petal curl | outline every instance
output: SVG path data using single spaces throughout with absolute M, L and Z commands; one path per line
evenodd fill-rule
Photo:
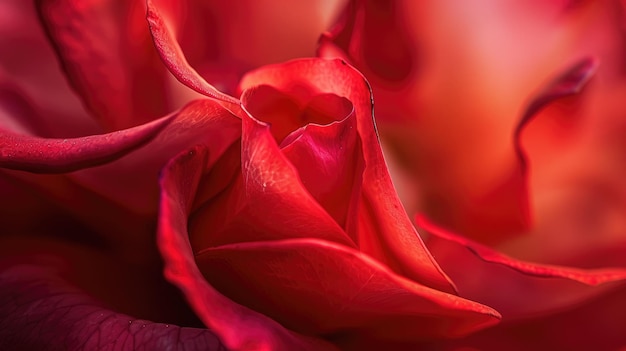
M 281 152 L 267 124 L 255 120 L 250 116 L 242 116 L 242 140 L 240 154 L 234 153 L 228 157 L 241 158 L 241 169 L 234 178 L 230 189 L 222 195 L 220 201 L 213 199 L 207 202 L 207 206 L 195 212 L 192 230 L 192 242 L 197 249 L 228 243 L 298 237 L 319 237 L 346 245 L 355 246 L 342 229 L 324 209 L 307 191 L 301 182 L 297 171 Z
M 360 138 L 358 134 L 353 106 L 347 99 L 333 94 L 309 94 L 305 86 L 297 86 L 291 91 L 280 91 L 268 86 L 261 86 L 245 91 L 242 97 L 242 104 L 250 119 L 256 122 L 257 127 L 269 130 L 276 140 L 275 144 L 269 138 L 262 144 L 274 154 L 268 159 L 284 159 L 295 168 L 296 172 L 287 172 L 293 175 L 290 184 L 300 184 L 335 220 L 355 241 L 354 227 L 356 205 L 359 199 L 363 166 Z M 298 203 L 297 208 L 303 203 L 300 199 L 309 197 L 304 194 L 294 196 L 290 195 L 302 190 L 285 191 L 283 198 L 289 197 Z M 262 167 L 265 174 L 277 174 L 270 164 L 256 162 L 255 164 Z M 253 133 L 244 141 L 244 146 L 248 148 L 247 143 L 258 145 Z M 255 134 L 266 136 L 265 130 L 262 134 Z M 273 144 L 279 145 L 280 149 L 276 148 Z
M 503 323 L 493 328 L 482 331 L 463 339 L 432 345 L 434 349 L 442 351 L 452 351 L 462 349 L 473 349 L 487 351 L 509 350 L 514 351 L 539 350 L 559 350 L 586 351 L 590 350 L 607 351 L 623 350 L 626 345 L 626 336 L 623 332 L 623 325 L 626 325 L 626 287 L 623 286 L 616 291 L 603 295 L 574 308 L 551 316 L 547 316 L 511 323 Z
M 291 329 L 314 335 L 324 335 L 332 339 L 333 335 L 364 335 L 390 340 L 418 341 L 427 338 L 450 337 L 464 335 L 498 322 L 499 314 L 490 308 L 467 300 L 420 285 L 397 275 L 368 256 L 345 246 L 316 239 L 288 239 L 284 240 L 233 244 L 210 248 L 197 253 L 196 259 L 207 280 L 215 287 L 236 301 L 274 318 Z
M 15 134 L 11 132 L 0 130 L 0 167 L 39 173 L 65 173 L 110 162 L 125 155 L 150 141 L 172 121 L 173 116 L 169 116 L 147 124 L 121 131 L 100 135 L 68 139 L 47 139 Z
M 158 52 L 166 66 L 175 77 L 181 82 L 197 92 L 224 102 L 230 105 L 239 105 L 239 101 L 232 97 L 219 91 L 202 77 L 198 73 L 188 62 L 184 55 L 171 27 L 172 20 L 166 17 L 156 0 L 148 0 L 147 3 L 148 10 L 147 17 L 151 33 Z
M 221 294 L 206 281 L 195 262 L 187 230 L 187 220 L 199 181 L 207 164 L 215 161 L 207 157 L 208 153 L 203 147 L 196 147 L 180 155 L 169 163 L 164 170 L 160 182 L 161 189 L 160 212 L 158 231 L 158 244 L 165 261 L 165 275 L 167 279 L 180 288 L 202 321 L 217 334 L 223 343 L 231 350 L 317 350 L 337 350 L 327 343 L 299 335 L 288 330 L 269 318 L 236 303 Z
M 428 246 L 445 270 L 453 278 L 459 289 L 461 296 L 492 306 L 502 313 L 504 320 L 509 321 L 525 317 L 553 313 L 557 310 L 574 306 L 582 301 L 606 292 L 624 283 L 626 276 L 626 268 L 582 269 L 520 261 L 502 254 L 490 248 L 440 228 L 421 215 L 416 220 L 419 226 L 432 236 L 428 239 Z M 532 301 L 532 303 L 518 303 L 521 301 Z
M 387 265 L 401 275 L 442 291 L 454 292 L 453 286 L 428 252 L 403 209 L 389 176 L 381 150 L 373 119 L 373 102 L 369 84 L 361 74 L 342 60 L 310 60 L 305 59 L 292 61 L 279 65 L 271 65 L 247 74 L 240 83 L 240 91 L 260 85 L 268 84 L 285 91 L 293 90 L 298 85 L 307 87 L 321 94 L 329 93 L 344 97 L 353 103 L 357 120 L 357 128 L 362 142 L 365 167 L 363 174 L 363 186 L 357 231 L 364 233 L 358 240 L 361 250 Z
M 389 152 L 399 161 L 399 169 L 409 174 L 413 187 L 400 197 L 413 206 L 408 212 L 424 211 L 434 220 L 450 229 L 486 243 L 497 243 L 525 232 L 530 224 L 525 165 L 520 164 L 518 143 L 521 126 L 549 100 L 559 98 L 551 92 L 539 92 L 525 108 L 525 97 L 564 63 L 569 65 L 582 57 L 613 52 L 617 44 L 610 48 L 606 45 L 614 37 L 582 17 L 588 12 L 596 16 L 607 16 L 606 10 L 615 6 L 585 3 L 575 10 L 566 12 L 556 3 L 527 3 L 519 2 L 503 5 L 497 1 L 486 1 L 479 7 L 468 5 L 459 6 L 452 1 L 397 1 L 391 10 L 381 14 L 376 11 L 377 0 L 353 0 L 342 21 L 322 40 L 321 54 L 327 57 L 337 55 L 344 57 L 362 71 L 372 83 L 377 102 L 376 113 Z M 379 51 L 412 52 L 411 62 L 417 69 L 408 70 L 401 80 L 375 72 L 365 54 L 373 44 Z M 388 28 L 396 28 L 407 37 L 384 41 L 374 39 Z M 385 27 L 379 21 L 389 15 L 394 25 Z M 603 23 L 613 21 L 610 17 L 593 17 Z M 522 124 L 515 116 L 527 109 Z M 579 82 L 587 82 L 587 77 L 578 76 Z M 589 38 L 603 44 L 589 43 Z M 395 62 L 392 56 L 383 61 Z M 581 33 L 594 32 L 589 37 Z M 559 89 L 553 85 L 545 89 Z
M 226 148 L 241 135 L 241 121 L 215 101 L 207 99 L 193 101 L 172 115 L 172 122 L 153 140 L 143 148 L 121 159 L 98 168 L 84 170 L 71 175 L 73 180 L 82 186 L 116 202 L 125 207 L 139 213 L 155 213 L 158 196 L 157 175 L 169 159 L 186 149 L 197 144 L 206 144 L 220 150 Z M 134 169 L 133 173 L 127 173 L 125 177 L 119 177 L 119 169 Z

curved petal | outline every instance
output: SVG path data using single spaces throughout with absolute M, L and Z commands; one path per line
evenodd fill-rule
M 583 351 L 591 350 L 606 351 L 624 350 L 626 346 L 626 336 L 623 332 L 623 327 L 626 323 L 626 287 L 622 286 L 620 289 L 592 300 L 566 311 L 550 316 L 545 316 L 539 319 L 534 318 L 516 323 L 503 323 L 493 328 L 479 332 L 466 338 L 439 344 L 434 349 L 442 351 L 450 351 L 462 349 L 472 349 L 488 351 L 510 350 L 515 351 L 538 350 L 560 350 Z
M 165 275 L 167 279 L 180 288 L 200 318 L 222 341 L 231 350 L 336 350 L 332 346 L 321 341 L 304 337 L 288 330 L 269 318 L 234 302 L 217 291 L 206 281 L 195 262 L 187 230 L 187 220 L 199 181 L 207 163 L 211 163 L 208 152 L 203 147 L 196 147 L 178 156 L 169 163 L 163 171 L 160 184 L 161 189 L 160 212 L 158 230 L 158 244 L 165 261 Z
M 58 251 L 59 245 L 50 245 L 50 240 L 44 240 L 27 250 L 30 254 L 3 253 L 0 264 L 0 348 L 29 350 L 60 349 L 74 350 L 78 349 L 153 350 L 169 349 L 202 350 L 224 350 L 217 337 L 207 329 L 174 326 L 175 319 L 161 323 L 144 320 L 117 311 L 109 305 L 115 289 L 123 299 L 132 300 L 130 304 L 141 305 L 150 304 L 155 294 L 160 302 L 152 304 L 150 308 L 156 316 L 164 310 L 173 310 L 177 307 L 180 315 L 181 306 L 170 295 L 158 290 L 145 291 L 136 295 L 132 290 L 133 281 L 124 277 L 132 270 L 110 258 L 102 261 L 102 253 L 92 249 L 73 249 Z M 86 290 L 82 280 L 96 281 L 94 286 Z M 134 277 L 136 284 L 145 283 L 145 274 Z M 3 240 L 3 252 L 12 247 L 10 242 Z M 108 301 L 95 297 L 94 292 L 99 296 L 108 295 Z M 106 270 L 112 267 L 118 268 L 111 274 Z
M 352 104 L 347 99 L 331 94 L 308 94 L 305 86 L 297 86 L 291 91 L 280 91 L 268 86 L 260 86 L 245 91 L 242 96 L 242 105 L 256 129 L 267 129 L 273 136 L 275 143 L 269 138 L 266 130 L 261 133 L 251 133 L 244 141 L 244 147 L 256 152 L 253 145 L 263 145 L 272 155 L 268 159 L 284 159 L 281 164 L 270 162 L 255 162 L 254 166 L 263 167 L 262 172 L 275 178 L 276 169 L 284 167 L 291 170 L 282 174 L 290 174 L 291 181 L 286 176 L 283 182 L 297 187 L 288 191 L 283 187 L 279 187 L 284 193 L 280 200 L 290 198 L 299 204 L 293 208 L 299 208 L 305 203 L 301 200 L 310 198 L 301 192 L 305 189 L 348 234 L 353 240 L 357 239 L 353 231 L 356 206 L 360 193 L 363 165 L 360 140 L 356 126 L 356 118 Z M 253 139 L 255 135 L 264 137 L 263 143 Z M 291 164 L 297 172 L 293 172 L 287 164 Z M 311 211 L 320 213 L 319 209 Z
M 321 36 L 318 54 L 322 57 L 332 57 L 345 55 L 359 67 L 361 71 L 374 85 L 393 86 L 403 85 L 415 72 L 419 63 L 415 46 L 411 41 L 412 39 L 404 27 L 404 23 L 398 20 L 398 12 L 403 10 L 400 2 L 390 2 L 366 0 L 352 0 L 345 9 L 342 16 L 332 29 Z M 380 46 L 384 42 L 384 49 Z M 378 93 L 375 88 L 375 96 Z
M 444 291 L 454 292 L 453 286 L 428 252 L 403 209 L 389 176 L 381 150 L 372 115 L 373 102 L 369 85 L 361 74 L 342 60 L 308 60 L 304 59 L 291 61 L 285 64 L 270 66 L 248 73 L 240 82 L 240 89 L 244 90 L 258 85 L 269 84 L 278 89 L 288 91 L 299 85 L 307 87 L 320 94 L 330 93 L 346 98 L 353 104 L 357 121 L 357 128 L 362 142 L 365 167 L 363 174 L 363 186 L 357 231 L 363 233 L 358 241 L 360 249 L 391 268 L 399 274 L 431 287 Z
M 220 150 L 225 149 L 241 136 L 241 121 L 213 100 L 204 99 L 194 101 L 173 114 L 171 123 L 153 140 L 143 148 L 116 161 L 97 168 L 82 170 L 71 175 L 73 181 L 137 213 L 146 214 L 155 214 L 158 201 L 158 188 L 157 179 L 159 172 L 169 159 L 186 149 L 197 144 L 211 145 L 213 149 Z M 130 169 L 134 171 L 127 173 L 121 178 L 119 174 L 121 169 Z
M 515 131 L 514 138 L 515 146 L 522 172 L 526 174 L 527 168 L 527 158 L 524 152 L 521 144 L 522 134 L 525 127 L 545 106 L 559 99 L 580 93 L 595 73 L 598 64 L 593 58 L 586 58 L 575 64 L 553 80 L 536 95 L 531 101 L 527 107 Z
M 623 283 L 626 278 L 626 268 L 584 269 L 549 265 L 520 261 L 504 255 L 492 249 L 439 228 L 421 215 L 416 220 L 419 226 L 431 235 L 427 245 L 442 266 L 457 284 L 461 296 L 492 306 L 501 312 L 505 321 L 510 321 L 525 317 L 551 313 L 560 309 L 574 306 L 582 301 L 606 292 Z M 534 301 L 531 305 L 520 301 Z M 466 272 L 473 272 L 469 276 Z
M 336 121 L 328 125 L 310 124 L 304 127 L 291 143 L 282 148 L 282 153 L 298 171 L 299 176 L 303 184 L 312 195 L 347 233 L 354 240 L 358 240 L 356 233 L 356 219 L 362 184 L 362 174 L 364 166 L 363 158 L 360 152 L 362 148 L 356 125 L 356 116 L 352 113 L 340 121 Z
M 325 335 L 331 338 L 335 335 L 350 338 L 360 334 L 382 339 L 412 341 L 434 338 L 460 336 L 497 323 L 499 314 L 488 307 L 420 285 L 397 275 L 371 258 L 351 248 L 317 239 L 288 239 L 286 240 L 232 244 L 206 249 L 196 255 L 199 268 L 212 285 L 236 301 L 274 318 L 291 329 L 314 335 Z
M 170 71 L 178 80 L 192 89 L 200 93 L 224 102 L 231 105 L 239 105 L 239 101 L 232 97 L 219 91 L 202 77 L 198 73 L 187 61 L 178 42 L 175 37 L 172 29 L 170 28 L 171 22 L 161 10 L 158 4 L 158 1 L 148 0 L 147 3 L 148 10 L 147 17 L 150 27 L 150 31 L 159 54 Z
M 232 3 L 199 1 L 198 0 L 183 2 L 154 1 L 150 6 L 155 12 L 148 17 L 156 24 L 159 20 L 153 17 L 161 15 L 166 18 L 170 31 L 179 41 L 169 43 L 180 47 L 185 56 L 186 63 L 172 57 L 171 63 L 175 64 L 178 77 L 184 79 L 197 88 L 206 85 L 187 68 L 187 63 L 212 85 L 223 93 L 232 94 L 241 76 L 247 71 L 266 64 L 282 62 L 289 59 L 314 56 L 316 44 L 320 33 L 326 29 L 345 1 L 286 2 L 281 0 L 245 0 Z M 177 10 L 173 11 L 167 7 L 176 2 Z M 156 42 L 171 46 L 155 36 Z
M 617 41 L 612 49 L 605 44 L 615 35 L 605 32 L 604 22 L 608 23 L 612 4 L 584 3 L 565 12 L 562 5 L 554 2 L 534 3 L 519 1 L 503 4 L 497 1 L 485 0 L 478 5 L 460 5 L 450 1 L 396 1 L 390 10 L 381 14 L 376 10 L 377 0 L 354 0 L 344 19 L 323 39 L 320 55 L 335 56 L 338 51 L 364 73 L 371 83 L 377 100 L 376 113 L 384 140 L 400 165 L 400 170 L 408 173 L 415 184 L 411 193 L 405 193 L 400 196 L 414 206 L 409 212 L 425 212 L 434 220 L 450 229 L 486 243 L 497 243 L 524 232 L 530 225 L 525 168 L 519 162 L 515 138 L 520 110 L 525 109 L 526 97 L 558 68 L 588 57 L 616 51 Z M 377 73 L 365 54 L 373 44 L 378 50 L 412 54 L 413 69 L 406 70 L 401 79 L 394 78 L 393 66 Z M 383 30 L 386 16 L 392 17 L 393 27 L 405 35 L 395 40 L 374 40 Z M 387 63 L 398 62 L 397 58 L 378 56 Z M 529 107 L 531 115 L 546 100 Z M 585 76 L 572 77 L 586 83 Z M 544 97 L 553 101 L 555 97 L 546 93 Z M 596 27 L 595 20 L 603 24 Z
M 121 131 L 108 134 L 69 139 L 47 139 L 16 134 L 0 130 L 0 167 L 39 173 L 65 173 L 110 162 L 128 153 L 150 141 L 172 121 L 173 117 L 169 116 L 147 124 Z
M 167 126 L 157 137 L 142 148 L 121 158 L 98 167 L 83 169 L 69 174 L 49 175 L 39 175 L 17 171 L 3 170 L 14 187 L 26 189 L 35 192 L 40 201 L 57 208 L 73 216 L 82 223 L 98 233 L 97 239 L 105 242 L 126 258 L 137 261 L 153 261 L 156 254 L 154 244 L 153 222 L 157 212 L 159 192 L 158 181 L 159 172 L 169 159 L 181 151 L 197 144 L 211 145 L 212 150 L 217 153 L 227 148 L 241 136 L 241 121 L 227 111 L 214 101 L 205 99 L 196 101 L 172 116 Z
M 242 139 L 240 155 L 235 154 L 230 157 L 241 157 L 241 172 L 233 181 L 233 188 L 222 196 L 223 201 L 209 201 L 206 207 L 201 208 L 195 212 L 191 236 L 194 249 L 199 250 L 208 247 L 228 243 L 298 237 L 316 237 L 338 242 L 345 245 L 354 246 L 351 240 L 333 219 L 307 191 L 301 182 L 297 171 L 281 152 L 268 125 L 253 119 L 251 116 L 242 116 Z

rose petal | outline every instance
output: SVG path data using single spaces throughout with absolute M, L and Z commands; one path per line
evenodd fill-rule
M 158 173 L 169 158 L 192 145 L 201 144 L 211 145 L 211 148 L 216 154 L 227 148 L 241 135 L 241 121 L 215 102 L 207 99 L 194 102 L 176 114 L 169 117 L 171 121 L 157 138 L 144 147 L 118 160 L 96 168 L 84 169 L 70 174 L 52 175 L 39 175 L 14 171 L 3 171 L 13 183 L 14 186 L 36 192 L 39 201 L 60 209 L 75 218 L 98 234 L 96 239 L 104 242 L 117 250 L 119 254 L 130 260 L 141 261 L 154 261 L 156 255 L 154 244 L 154 221 L 158 208 Z
M 105 1 L 39 0 L 37 4 L 40 17 L 56 51 L 62 66 L 72 85 L 81 96 L 86 106 L 107 130 L 116 130 L 144 123 L 166 114 L 179 106 L 172 106 L 168 96 L 167 72 L 161 63 L 154 49 L 145 21 L 145 7 L 141 1 Z
M 414 72 L 418 63 L 415 48 L 407 31 L 403 28 L 404 24 L 397 20 L 398 14 L 402 9 L 398 2 L 373 1 L 369 0 L 358 0 L 349 2 L 344 11 L 341 18 L 330 31 L 322 35 L 318 51 L 321 57 L 334 57 L 335 53 L 345 50 L 348 57 L 359 65 L 363 74 L 375 85 L 380 84 L 391 86 L 400 85 L 408 79 Z M 385 47 L 380 47 L 383 42 Z M 373 93 L 377 96 L 377 90 Z
M 395 274 L 366 255 L 345 246 L 315 239 L 291 239 L 275 241 L 232 244 L 209 248 L 198 253 L 196 259 L 201 270 L 212 285 L 236 301 L 272 317 L 289 328 L 311 335 L 349 335 L 354 333 L 395 340 L 416 340 L 463 335 L 496 323 L 499 316 L 497 312 L 479 304 L 417 284 Z
M 211 199 L 206 206 L 195 212 L 191 235 L 193 246 L 196 250 L 226 243 L 265 240 L 272 240 L 295 237 L 301 238 L 316 237 L 338 242 L 350 246 L 355 245 L 341 228 L 305 189 L 300 180 L 298 173 L 281 152 L 268 125 L 255 120 L 250 116 L 243 116 L 242 147 L 240 155 L 234 153 L 231 157 L 241 157 L 241 170 L 234 180 L 231 190 L 221 195 L 221 200 L 217 201 Z
M 80 102 L 71 90 L 60 70 L 54 53 L 40 25 L 33 1 L 5 0 L 0 6 L 0 119 L 4 128 L 20 132 L 34 132 L 41 137 L 74 137 L 99 133 L 101 131 L 85 111 Z M 28 128 L 24 130 L 14 127 L 16 124 Z
M 296 183 L 301 183 L 322 207 L 356 240 L 353 227 L 355 223 L 346 223 L 348 219 L 353 222 L 355 217 L 356 203 L 360 196 L 360 188 L 363 165 L 360 140 L 356 126 L 356 118 L 351 102 L 333 94 L 315 95 L 311 96 L 302 93 L 307 89 L 300 87 L 295 91 L 281 92 L 267 85 L 247 90 L 242 97 L 242 104 L 252 117 L 268 124 L 271 132 L 280 146 L 282 155 L 297 169 Z
M 372 83 L 377 102 L 376 113 L 389 151 L 400 164 L 400 170 L 406 172 L 415 184 L 413 192 L 401 194 L 406 203 L 417 207 L 409 208 L 408 212 L 424 211 L 435 221 L 453 230 L 487 243 L 497 243 L 526 231 L 529 225 L 526 175 L 517 158 L 516 143 L 511 140 L 519 122 L 515 117 L 526 103 L 522 100 L 559 66 L 590 55 L 609 51 L 588 42 L 591 37 L 597 39 L 596 28 L 590 28 L 586 13 L 600 14 L 599 8 L 606 5 L 584 3 L 575 11 L 564 12 L 562 4 L 516 2 L 505 5 L 497 1 L 485 0 L 479 5 L 460 6 L 452 1 L 395 2 L 396 8 L 384 14 L 393 17 L 394 27 L 405 35 L 406 40 L 377 41 L 376 21 L 385 17 L 374 10 L 377 1 L 354 0 L 343 21 L 322 40 L 321 55 L 334 56 L 338 51 L 364 73 Z M 413 53 L 413 66 L 420 66 L 409 71 L 402 80 L 369 71 L 371 64 L 363 54 L 372 44 L 381 51 L 388 49 Z M 587 36 L 587 30 L 593 30 L 594 34 Z M 530 107 L 542 106 L 545 101 Z
M 190 212 L 195 192 L 207 162 L 207 150 L 201 147 L 196 147 L 172 160 L 163 171 L 161 182 L 161 196 L 158 232 L 158 244 L 165 261 L 165 277 L 181 289 L 191 305 L 204 323 L 216 334 L 229 349 L 236 350 L 334 350 L 335 348 L 321 341 L 301 336 L 288 330 L 269 318 L 236 303 L 216 291 L 204 278 L 198 268 L 190 244 L 187 229 L 187 218 Z
M 15 134 L 10 132 L 0 130 L 0 167 L 40 173 L 59 173 L 70 172 L 78 169 L 96 166 L 117 159 L 150 141 L 172 121 L 171 115 L 144 125 L 108 134 L 69 139 L 46 139 Z
M 313 124 L 307 125 L 293 141 L 281 149 L 284 155 L 297 170 L 302 183 L 309 192 L 353 239 L 357 241 L 355 231 L 358 202 L 360 198 L 364 162 L 360 151 L 362 146 L 358 135 L 356 123 L 356 117 L 353 113 L 343 119 L 324 126 Z
M 418 216 L 416 220 L 418 226 L 425 229 L 432 236 L 428 241 L 428 247 L 441 265 L 457 285 L 461 296 L 492 306 L 497 309 L 507 321 L 540 314 L 550 313 L 562 308 L 571 307 L 584 300 L 605 292 L 623 283 L 626 278 L 626 268 L 585 269 L 539 264 L 517 260 L 499 253 L 492 249 L 439 228 L 422 216 Z M 530 305 L 519 301 L 533 301 Z
M 363 174 L 362 206 L 359 210 L 358 231 L 364 234 L 358 239 L 360 250 L 390 267 L 397 273 L 428 286 L 447 292 L 454 292 L 454 287 L 428 252 L 403 209 L 389 176 L 380 148 L 380 144 L 374 127 L 372 113 L 373 103 L 369 85 L 361 74 L 341 60 L 297 60 L 280 65 L 270 66 L 248 73 L 239 84 L 241 90 L 264 84 L 270 84 L 279 90 L 288 91 L 299 85 L 316 89 L 319 94 L 331 93 L 346 98 L 353 104 L 357 121 L 357 128 L 362 142 L 365 167 Z
M 138 319 L 106 307 L 106 303 L 95 298 L 76 283 L 76 277 L 68 278 L 67 271 L 81 271 L 92 278 L 101 273 L 96 270 L 119 265 L 114 262 L 100 262 L 101 254 L 97 252 L 82 256 L 79 261 L 74 260 L 79 256 L 60 255 L 48 246 L 39 253 L 19 256 L 18 262 L 11 262 L 5 255 L 1 261 L 0 270 L 0 349 L 39 350 L 112 349 L 122 350 L 183 348 L 187 350 L 224 350 L 218 338 L 206 329 L 189 328 Z M 105 272 L 106 280 L 98 282 L 102 295 L 126 288 L 127 292 L 120 295 L 128 299 L 130 287 L 125 279 L 111 280 L 111 275 Z M 145 304 L 159 291 L 153 291 L 134 303 Z M 150 306 L 155 310 L 176 304 L 171 298 L 167 304 Z M 128 273 L 121 268 L 113 275 L 117 278 Z M 7 242 L 3 240 L 3 249 L 7 248 Z
M 528 161 L 521 144 L 522 135 L 524 129 L 539 112 L 548 105 L 559 99 L 580 93 L 594 74 L 597 68 L 597 62 L 591 58 L 587 58 L 578 62 L 552 81 L 535 96 L 527 107 L 515 131 L 514 138 L 515 147 L 523 174 L 527 172 L 527 165 Z
M 515 323 L 503 323 L 493 328 L 482 331 L 463 339 L 437 345 L 433 350 L 459 350 L 465 348 L 488 351 L 508 350 L 515 351 L 538 350 L 559 350 L 586 351 L 590 350 L 607 351 L 623 350 L 626 345 L 626 336 L 623 332 L 623 327 L 626 323 L 626 290 L 623 286 L 617 291 L 607 294 L 567 311 L 550 316 L 545 316 Z
M 233 141 L 240 137 L 241 129 L 241 121 L 215 101 L 207 99 L 193 101 L 173 115 L 171 123 L 153 140 L 143 148 L 117 161 L 95 169 L 88 169 L 72 174 L 72 179 L 77 183 L 138 213 L 155 213 L 158 196 L 157 176 L 159 172 L 169 159 L 186 149 L 197 144 L 211 145 L 212 150 L 222 150 L 231 145 Z M 134 171 L 126 173 L 124 177 L 119 176 L 120 169 L 131 169 Z M 206 137 L 211 134 L 211 138 Z
M 147 1 L 148 12 L 147 17 L 151 33 L 158 52 L 166 66 L 175 77 L 181 82 L 197 92 L 224 102 L 230 105 L 239 105 L 239 101 L 232 97 L 219 91 L 202 77 L 198 73 L 187 61 L 177 40 L 171 27 L 172 20 L 168 18 L 161 12 L 159 4 L 152 0 Z

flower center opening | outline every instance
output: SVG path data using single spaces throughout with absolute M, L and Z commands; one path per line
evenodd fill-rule
M 307 125 L 312 124 L 324 126 L 343 120 L 351 114 L 353 107 L 350 101 L 334 94 L 315 94 L 305 87 L 301 86 L 295 87 L 288 93 L 267 85 L 261 85 L 252 90 L 245 100 L 245 107 L 254 118 L 269 125 L 272 134 L 282 149 L 300 136 Z

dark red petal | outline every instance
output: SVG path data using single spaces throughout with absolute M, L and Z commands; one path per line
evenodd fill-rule
M 523 149 L 522 142 L 522 136 L 524 129 L 543 108 L 556 100 L 580 93 L 587 84 L 594 74 L 597 68 L 597 62 L 589 57 L 578 62 L 574 65 L 566 70 L 552 81 L 535 96 L 527 107 L 515 131 L 514 139 L 515 147 L 522 172 L 526 176 L 528 161 Z
M 0 126 L 21 133 L 31 132 L 42 137 L 58 138 L 73 137 L 94 134 L 101 132 L 95 122 L 88 115 L 70 87 L 58 66 L 54 52 L 41 27 L 33 1 L 5 0 L 0 6 L 0 112 Z M 16 124 L 27 129 L 15 128 Z
M 118 255 L 134 262 L 154 262 L 159 259 L 154 242 L 153 218 L 143 213 L 137 213 L 103 196 L 81 186 L 75 182 L 66 174 L 37 174 L 2 169 L 0 173 L 1 185 L 7 186 L 9 191 L 2 194 L 8 196 L 19 196 L 19 201 L 4 202 L 0 207 L 3 214 L 0 219 L 3 224 L 3 233 L 8 235 L 20 233 L 29 229 L 44 230 L 50 228 L 48 236 L 53 237 L 57 233 L 61 238 L 74 240 L 83 243 L 92 243 L 96 245 L 109 248 Z M 78 232 L 74 229 L 63 229 L 64 218 L 70 218 L 82 228 L 88 229 L 90 232 Z
M 68 139 L 47 139 L 28 136 L 0 130 L 0 167 L 39 173 L 65 173 L 110 162 L 134 150 L 150 141 L 172 121 L 173 117 L 169 116 L 147 124 L 125 130 L 107 134 Z
M 268 84 L 280 90 L 288 91 L 299 84 L 315 89 L 318 94 L 331 93 L 348 99 L 354 106 L 358 132 L 363 146 L 363 156 L 365 161 L 362 196 L 357 232 L 362 233 L 358 240 L 360 250 L 392 268 L 395 272 L 425 285 L 447 292 L 454 292 L 454 287 L 428 252 L 403 208 L 389 176 L 373 121 L 373 103 L 370 86 L 361 74 L 342 60 L 296 60 L 281 65 L 269 66 L 249 73 L 243 78 L 240 86 L 241 90 L 264 84 Z
M 221 92 L 210 84 L 188 63 L 180 46 L 174 35 L 174 29 L 172 28 L 171 19 L 167 18 L 167 14 L 162 12 L 158 1 L 147 0 L 148 12 L 147 17 L 150 28 L 150 31 L 159 54 L 167 67 L 174 76 L 181 82 L 197 92 L 224 102 L 230 105 L 238 105 L 239 101 L 232 97 Z
M 206 249 L 196 255 L 198 265 L 211 284 L 234 300 L 272 317 L 290 329 L 313 335 L 356 337 L 361 334 L 391 340 L 415 341 L 425 339 L 463 335 L 494 324 L 498 321 L 499 314 L 492 309 L 458 297 L 429 288 L 397 275 L 368 256 L 346 246 L 315 239 L 291 239 L 286 240 L 233 244 Z
M 171 105 L 167 71 L 162 65 L 152 43 L 145 20 L 145 7 L 141 1 L 107 1 L 37 0 L 38 10 L 43 24 L 55 48 L 63 68 L 75 90 L 80 94 L 86 106 L 100 122 L 109 130 L 128 128 L 164 115 L 179 107 Z
M 456 283 L 461 296 L 492 306 L 501 312 L 506 321 L 553 312 L 559 309 L 572 307 L 589 298 L 605 292 L 622 283 L 626 278 L 626 268 L 586 269 L 540 264 L 516 260 L 478 243 L 446 231 L 429 222 L 423 217 L 418 217 L 415 221 L 431 235 L 428 245 L 440 264 Z
M 439 344 L 436 350 L 456 351 L 469 349 L 473 350 L 494 351 L 506 350 L 515 351 L 540 350 L 550 351 L 554 350 L 585 351 L 591 350 L 604 351 L 624 350 L 626 346 L 626 335 L 623 331 L 623 327 L 626 323 L 626 287 L 622 287 L 613 292 L 576 306 L 571 310 L 540 318 L 533 318 L 515 323 L 503 323 L 493 328 L 479 332 L 466 338 Z
M 234 302 L 217 291 L 206 281 L 195 262 L 187 230 L 187 220 L 199 182 L 207 163 L 211 163 L 208 152 L 203 147 L 196 147 L 180 155 L 169 163 L 164 170 L 161 179 L 161 190 L 160 213 L 158 231 L 158 244 L 165 261 L 165 277 L 181 289 L 200 318 L 222 341 L 231 350 L 336 350 L 332 346 L 321 341 L 301 336 L 288 330 L 269 318 Z
M 336 25 L 328 32 L 323 34 L 320 40 L 319 54 L 323 57 L 336 57 L 335 54 L 346 55 L 353 64 L 361 69 L 363 73 L 374 85 L 381 84 L 385 86 L 397 87 L 403 83 L 415 72 L 418 62 L 415 51 L 415 47 L 403 22 L 398 20 L 398 12 L 402 10 L 398 2 L 393 2 L 377 0 L 351 0 Z
M 193 350 L 225 350 L 218 338 L 208 330 L 182 327 L 170 324 L 156 323 L 116 312 L 104 306 L 102 302 L 95 299 L 78 286 L 70 282 L 61 275 L 60 271 L 66 268 L 68 263 L 64 263 L 59 256 L 57 261 L 48 260 L 44 262 L 3 265 L 0 271 L 0 337 L 0 348 L 7 350 L 75 350 L 81 349 L 150 350 L 178 349 Z M 90 273 L 96 275 L 100 272 L 94 271 Z
M 145 146 L 117 160 L 101 166 L 82 170 L 68 174 L 52 175 L 40 175 L 17 171 L 3 170 L 14 187 L 28 189 L 36 194 L 40 201 L 70 214 L 97 233 L 100 240 L 115 248 L 117 253 L 129 259 L 139 261 L 153 259 L 157 255 L 154 241 L 153 222 L 157 212 L 159 195 L 158 178 L 159 172 L 171 157 L 190 146 L 200 144 L 211 145 L 211 149 L 216 153 L 230 146 L 241 135 L 241 121 L 214 101 L 205 99 L 192 103 L 172 117 L 173 119 L 159 135 Z

